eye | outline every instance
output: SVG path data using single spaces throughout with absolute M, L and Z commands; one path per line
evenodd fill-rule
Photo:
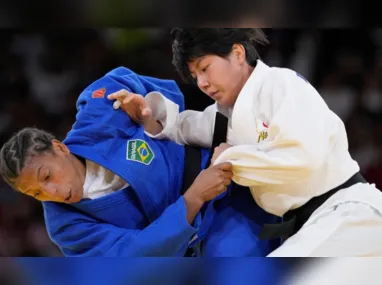
M 208 64 L 207 66 L 201 69 L 202 72 L 206 72 L 206 71 L 209 66 Z

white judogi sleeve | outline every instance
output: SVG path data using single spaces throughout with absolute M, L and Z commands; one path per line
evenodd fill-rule
M 228 133 L 228 143 L 230 139 L 230 132 L 235 145 L 222 153 L 215 161 L 214 165 L 227 161 L 233 163 L 233 180 L 237 183 L 244 186 L 252 186 L 268 184 L 285 184 L 305 179 L 322 165 L 329 150 L 332 127 L 327 116 L 335 116 L 315 89 L 307 82 L 290 69 L 274 68 L 261 80 L 252 75 L 241 92 L 233 110 L 232 118 L 232 129 Z M 202 112 L 188 110 L 179 114 L 178 106 L 164 97 L 160 93 L 154 92 L 146 96 L 146 101 L 153 111 L 154 118 L 160 121 L 164 127 L 161 133 L 152 137 L 160 139 L 170 139 L 182 144 L 189 144 L 210 147 L 212 142 L 215 114 L 217 110 L 216 105 L 211 105 Z M 256 131 L 256 123 L 258 114 L 267 122 L 267 138 L 258 143 L 259 135 Z M 333 118 L 337 124 L 337 118 Z
M 313 172 L 322 166 L 330 149 L 332 126 L 330 117 L 335 115 L 330 111 L 322 98 L 312 86 L 293 71 L 285 69 L 272 69 L 264 79 L 259 92 L 250 92 L 257 89 L 255 79 L 244 87 L 236 103 L 232 117 L 233 129 L 242 144 L 234 146 L 224 151 L 216 160 L 214 164 L 228 161 L 234 165 L 234 175 L 233 180 L 240 185 L 249 186 L 268 184 L 284 184 L 308 178 Z M 257 143 L 259 135 L 255 130 L 255 122 L 259 115 L 268 121 L 267 138 Z
M 208 107 L 202 112 L 190 110 L 183 111 L 179 115 L 179 106 L 165 97 L 160 92 L 151 92 L 145 97 L 145 101 L 152 110 L 153 114 L 153 118 L 161 123 L 163 127 L 162 132 L 156 135 L 153 135 L 146 132 L 148 136 L 158 139 L 168 139 L 176 142 L 180 144 L 187 144 L 209 148 L 212 144 L 215 116 L 217 109 L 215 104 Z

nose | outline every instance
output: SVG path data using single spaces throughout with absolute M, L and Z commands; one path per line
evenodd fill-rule
M 206 92 L 209 86 L 209 83 L 207 79 L 203 76 L 198 76 L 197 79 L 197 84 L 200 90 L 204 91 L 205 92 Z

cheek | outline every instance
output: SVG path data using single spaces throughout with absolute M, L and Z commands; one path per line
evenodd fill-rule
M 225 69 L 224 65 L 215 65 L 208 73 L 208 80 L 210 84 L 221 89 L 227 89 L 225 88 L 227 85 L 227 79 L 229 78 L 228 74 L 223 70 Z
M 60 164 L 60 167 L 57 167 L 55 170 L 55 180 L 60 183 L 63 184 L 69 184 L 76 179 L 76 171 L 71 162 L 67 159 L 63 159 Z
M 53 183 L 56 185 L 57 189 L 57 193 L 60 193 L 61 195 L 65 195 L 70 189 L 75 188 L 76 182 L 77 182 L 76 177 L 73 176 L 72 173 L 64 173 L 66 174 L 62 174 L 55 179 Z
M 232 67 L 230 63 L 226 61 L 222 61 L 220 64 L 215 66 L 213 71 L 211 75 L 211 81 L 215 83 L 215 85 L 222 88 L 223 90 L 228 91 L 232 89 L 236 84 L 237 77 L 236 73 L 232 70 Z
M 45 186 L 49 193 L 53 195 L 54 192 L 57 196 L 61 196 L 67 192 L 69 187 L 73 182 L 73 178 L 70 177 L 70 173 L 68 173 L 63 170 L 57 170 L 49 181 L 46 182 Z

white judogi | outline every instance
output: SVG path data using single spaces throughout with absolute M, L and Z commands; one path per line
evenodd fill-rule
M 235 146 L 224 151 L 216 160 L 215 164 L 228 161 L 233 164 L 234 181 L 241 185 L 250 187 L 253 197 L 260 206 L 270 213 L 282 216 L 289 210 L 302 206 L 313 197 L 323 194 L 346 181 L 359 170 L 359 166 L 351 157 L 348 151 L 348 143 L 344 124 L 336 114 L 331 111 L 316 90 L 302 77 L 290 69 L 270 67 L 260 61 L 244 86 L 232 110 L 222 108 L 216 104 L 208 107 L 204 112 L 190 111 L 178 112 L 178 106 L 156 92 L 146 95 L 146 101 L 153 110 L 154 118 L 160 121 L 164 127 L 163 131 L 154 137 L 161 139 L 168 138 L 182 144 L 186 143 L 210 148 L 212 142 L 215 113 L 218 110 L 230 118 L 227 142 Z M 371 184 L 358 183 L 335 194 L 316 210 L 298 233 L 291 237 L 269 256 L 382 256 L 382 193 Z

